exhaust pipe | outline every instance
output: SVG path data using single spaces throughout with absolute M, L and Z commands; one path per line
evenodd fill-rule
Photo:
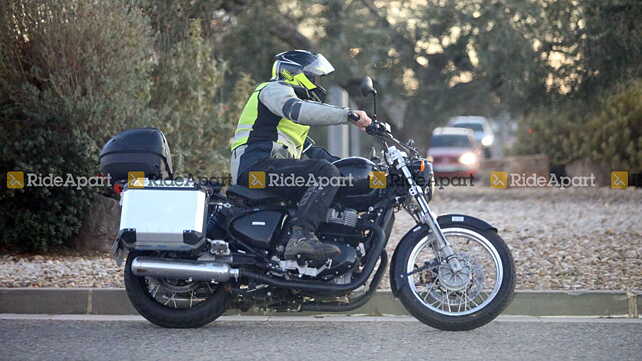
M 231 267 L 227 264 L 211 262 L 201 262 L 185 260 L 174 260 L 162 258 L 149 257 L 141 256 L 134 259 L 131 264 L 132 273 L 137 276 L 144 276 L 171 279 L 191 279 L 194 281 L 209 281 L 226 282 L 231 278 L 238 279 L 239 275 L 239 270 Z

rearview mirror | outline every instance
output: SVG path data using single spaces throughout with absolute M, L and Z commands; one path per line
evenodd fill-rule
M 363 78 L 363 79 L 360 86 L 360 89 L 363 96 L 374 95 L 378 94 L 374 87 L 372 79 L 368 76 L 367 76 Z

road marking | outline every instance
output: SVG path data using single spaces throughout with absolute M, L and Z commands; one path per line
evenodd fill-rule
M 335 316 L 330 315 L 326 316 L 222 316 L 216 322 L 419 322 L 415 318 L 406 316 L 385 316 L 381 317 L 367 316 Z M 0 315 L 0 320 L 42 320 L 65 321 L 96 321 L 100 322 L 129 321 L 146 321 L 142 316 L 134 315 L 96 315 L 74 314 L 60 314 L 56 315 L 46 314 L 17 314 L 5 313 Z M 621 317 L 612 318 L 586 317 L 569 317 L 549 316 L 545 317 L 525 316 L 499 316 L 495 322 L 525 322 L 530 323 L 534 322 L 543 323 L 642 323 L 642 317 L 637 319 Z

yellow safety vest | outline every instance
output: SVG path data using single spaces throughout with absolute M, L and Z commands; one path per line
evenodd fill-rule
M 238 122 L 234 135 L 230 141 L 231 150 L 252 141 L 251 138 L 255 138 L 256 134 L 250 135 L 258 122 L 270 122 L 269 118 L 274 119 L 279 116 L 271 112 L 265 107 L 263 111 L 270 114 L 260 114 L 259 99 L 260 90 L 270 83 L 266 82 L 258 85 L 246 104 L 243 109 Z M 267 134 L 272 140 L 287 147 L 288 150 L 294 159 L 299 159 L 310 128 L 308 125 L 301 125 L 287 118 L 283 117 L 279 119 L 274 133 Z M 257 140 L 267 140 L 264 136 Z

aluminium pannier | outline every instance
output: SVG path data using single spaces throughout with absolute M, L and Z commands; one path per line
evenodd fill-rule
M 122 208 L 118 238 L 126 247 L 141 250 L 170 251 L 190 251 L 198 248 L 205 242 L 206 236 L 208 201 L 207 192 L 199 185 L 188 181 L 182 182 L 175 180 L 152 180 L 146 179 L 134 186 L 130 184 L 124 189 L 121 199 Z

